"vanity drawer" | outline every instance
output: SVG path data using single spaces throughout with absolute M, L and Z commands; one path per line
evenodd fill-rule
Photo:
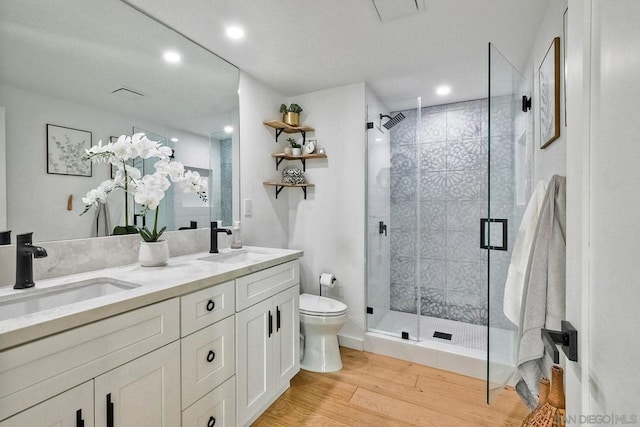
M 207 393 L 212 390 L 230 377 L 235 374 L 235 330 L 234 315 L 225 319 L 182 339 L 181 357 L 182 371 L 182 409 L 186 408 Z
M 241 311 L 282 291 L 294 285 L 299 284 L 299 265 L 297 260 L 282 264 L 236 279 L 236 311 Z
M 185 296 L 181 297 L 181 336 L 184 337 L 200 329 L 229 316 L 234 313 L 235 304 L 234 285 L 234 281 L 229 281 L 206 289 L 189 294 Z
M 179 338 L 179 300 L 176 298 L 112 317 L 0 352 L 0 419 L 3 419 L 123 364 L 135 358 L 150 352 Z
M 183 411 L 182 416 L 182 427 L 206 427 L 212 425 L 216 427 L 235 427 L 235 377 L 232 377 L 223 384 L 199 400 L 190 407 Z

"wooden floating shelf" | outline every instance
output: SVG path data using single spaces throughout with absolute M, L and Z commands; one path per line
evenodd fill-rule
M 301 160 L 303 167 L 303 171 L 306 171 L 306 159 L 318 159 L 327 158 L 326 154 L 319 154 L 315 153 L 309 154 L 303 154 L 298 156 L 290 155 L 283 153 L 272 153 L 272 157 L 276 158 L 276 171 L 283 160 Z
M 301 184 L 292 184 L 280 182 L 266 181 L 268 182 L 263 182 L 263 185 L 274 186 L 276 191 L 276 200 L 279 194 L 283 188 L 288 187 L 296 187 L 301 188 L 304 194 L 304 199 L 308 198 L 307 197 L 307 187 L 313 187 L 316 185 L 307 183 Z
M 276 136 L 275 140 L 277 141 L 282 132 L 289 134 L 296 133 L 301 133 L 303 137 L 303 145 L 306 140 L 306 133 L 315 131 L 315 129 L 309 126 L 291 126 L 281 121 L 275 120 L 270 120 L 268 121 L 263 121 L 264 125 L 271 127 L 276 129 Z

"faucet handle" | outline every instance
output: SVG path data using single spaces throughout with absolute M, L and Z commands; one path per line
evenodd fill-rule
M 211 221 L 210 225 L 211 229 L 217 229 L 218 227 L 218 222 L 216 221 Z

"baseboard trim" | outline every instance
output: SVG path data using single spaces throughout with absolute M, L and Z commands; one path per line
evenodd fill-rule
M 364 351 L 364 339 L 356 337 L 348 336 L 339 334 L 338 337 L 339 345 L 345 347 L 360 351 Z

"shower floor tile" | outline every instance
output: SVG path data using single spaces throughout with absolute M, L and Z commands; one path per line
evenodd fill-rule
M 486 352 L 488 343 L 486 326 L 472 324 L 456 321 L 425 316 L 420 316 L 420 341 L 432 341 Z M 373 332 L 378 332 L 400 337 L 403 332 L 408 332 L 410 340 L 416 340 L 418 335 L 417 316 L 413 314 L 391 310 L 385 314 L 374 328 L 369 328 Z M 491 343 L 493 349 L 501 349 L 501 353 L 513 347 L 513 342 L 515 338 L 515 331 L 492 328 Z M 451 334 L 451 340 L 433 337 L 436 332 Z

